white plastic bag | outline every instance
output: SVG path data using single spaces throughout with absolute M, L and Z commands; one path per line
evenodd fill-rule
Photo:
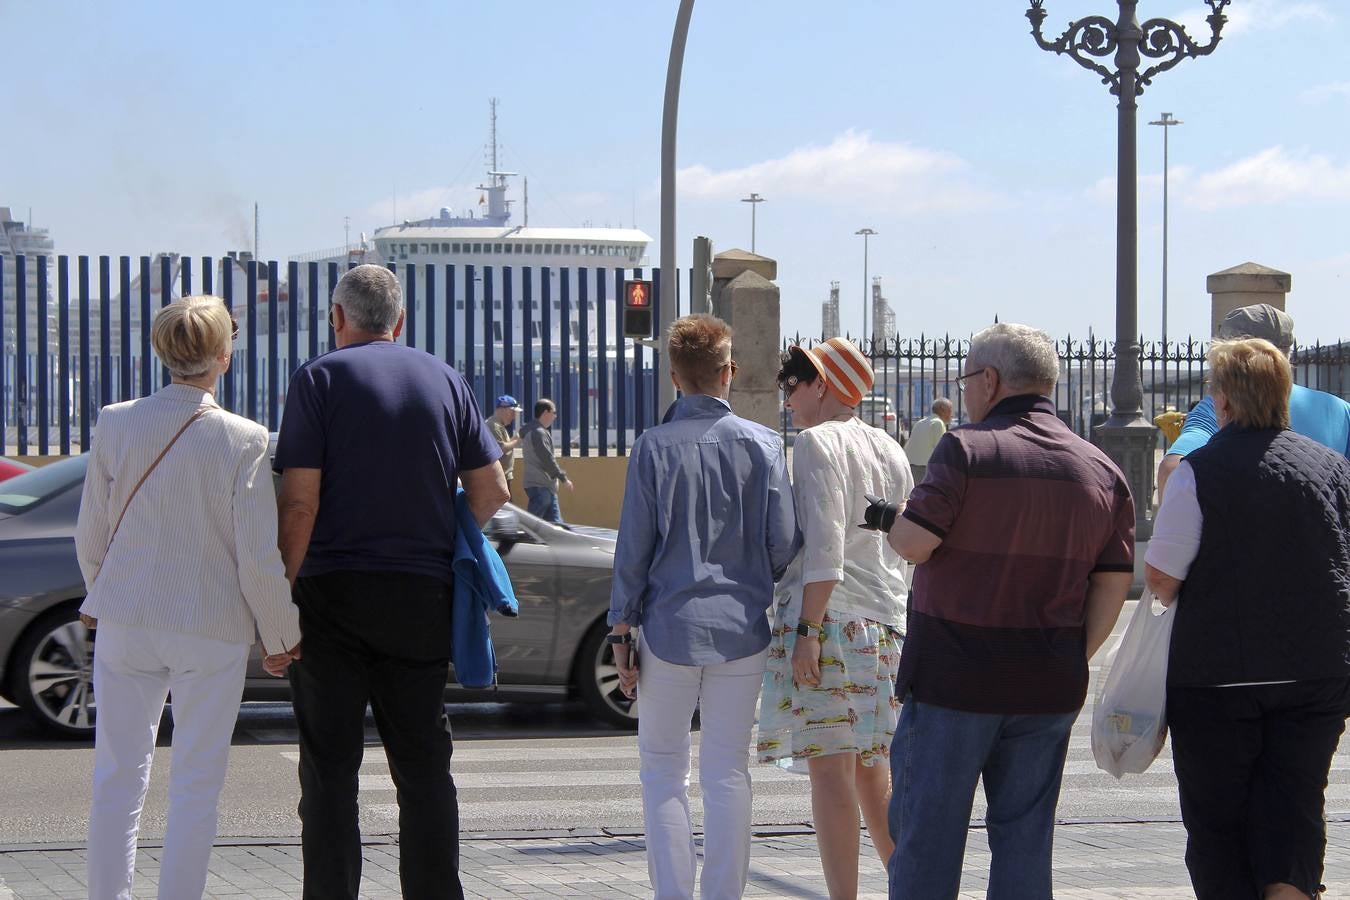
M 1153 609 L 1156 597 L 1148 591 L 1138 602 L 1134 613 L 1108 663 L 1108 671 L 1095 702 L 1092 724 L 1092 749 L 1098 767 L 1120 779 L 1124 773 L 1142 774 L 1160 753 L 1166 738 L 1165 710 L 1167 666 L 1174 612 L 1171 606 L 1155 616 Z

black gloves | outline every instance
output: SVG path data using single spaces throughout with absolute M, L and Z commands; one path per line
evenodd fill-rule
M 896 519 L 899 507 L 895 504 L 888 502 L 884 499 L 865 494 L 865 497 L 870 504 L 864 514 L 865 522 L 858 527 L 870 530 L 878 530 L 882 532 L 889 533 Z

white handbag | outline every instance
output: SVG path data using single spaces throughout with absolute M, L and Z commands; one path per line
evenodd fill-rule
M 1108 662 L 1108 671 L 1097 696 L 1093 712 L 1091 739 L 1093 754 L 1098 767 L 1120 779 L 1125 773 L 1142 774 L 1160 753 L 1166 738 L 1166 696 L 1167 666 L 1171 632 L 1175 614 L 1173 607 L 1164 608 L 1161 613 L 1154 613 L 1156 595 L 1147 591 L 1139 601 L 1126 629 Z

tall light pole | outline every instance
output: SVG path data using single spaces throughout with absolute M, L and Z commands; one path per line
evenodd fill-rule
M 1217 46 L 1226 17 L 1222 12 L 1231 0 L 1205 0 L 1212 13 L 1205 18 L 1212 30 L 1208 44 L 1197 44 L 1177 22 L 1155 17 L 1140 24 L 1137 18 L 1138 0 L 1117 0 L 1120 14 L 1116 22 L 1096 14 L 1072 22 L 1058 39 L 1048 42 L 1041 33 L 1046 14 L 1043 0 L 1031 0 L 1026 14 L 1032 26 L 1032 34 L 1040 49 L 1067 55 L 1080 65 L 1096 73 L 1118 98 L 1118 118 L 1115 366 L 1111 390 L 1113 411 L 1107 422 L 1094 430 L 1094 437 L 1127 477 L 1136 506 L 1136 540 L 1148 540 L 1152 528 L 1151 507 L 1156 429 L 1142 417 L 1142 376 L 1139 368 L 1137 266 L 1137 150 L 1136 125 L 1137 97 L 1155 76 L 1188 58 L 1211 54 Z M 1114 55 L 1114 71 L 1096 60 Z M 1157 62 L 1140 71 L 1141 56 Z
M 741 202 L 751 203 L 752 213 L 752 243 L 751 252 L 756 253 L 756 209 L 758 204 L 765 201 L 765 198 L 756 193 L 752 192 L 747 198 L 741 198 Z
M 1176 120 L 1170 112 L 1163 112 L 1159 120 L 1150 122 L 1150 126 L 1162 126 L 1164 137 L 1163 221 L 1162 278 L 1161 340 L 1164 353 L 1166 353 L 1167 341 L 1168 277 L 1168 176 L 1169 169 L 1168 150 L 1168 141 L 1169 127 L 1182 124 L 1181 120 Z
M 661 166 L 660 195 L 661 217 L 659 298 L 660 304 L 657 337 L 666 334 L 670 325 L 678 316 L 678 292 L 677 285 L 675 188 L 676 184 L 676 138 L 679 97 L 683 61 L 694 0 L 681 0 L 672 37 L 666 78 L 661 133 Z M 664 411 L 674 400 L 674 388 L 669 378 L 656 377 L 658 413 Z M 654 354 L 659 360 L 661 354 L 658 349 Z
M 864 300 L 862 312 L 862 332 L 860 340 L 867 342 L 867 307 L 870 300 L 870 294 L 868 282 L 868 244 L 870 237 L 879 233 L 869 227 L 857 230 L 854 235 L 862 235 L 864 239 L 864 277 L 863 281 L 864 293 Z

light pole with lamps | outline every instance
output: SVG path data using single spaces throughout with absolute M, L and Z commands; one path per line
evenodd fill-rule
M 1121 469 L 1132 491 L 1136 512 L 1136 540 L 1151 538 L 1151 509 L 1156 429 L 1142 417 L 1142 379 L 1139 364 L 1137 265 L 1137 153 L 1136 125 L 1137 97 L 1155 76 L 1188 58 L 1211 54 L 1217 46 L 1226 17 L 1222 12 L 1231 0 L 1205 0 L 1212 13 L 1205 18 L 1212 30 L 1208 44 L 1197 44 L 1177 22 L 1153 17 L 1140 24 L 1137 17 L 1138 0 L 1118 0 L 1119 14 L 1117 22 L 1096 14 L 1071 22 L 1059 38 L 1048 42 L 1041 33 L 1046 14 L 1043 0 L 1031 0 L 1027 14 L 1036 43 L 1041 49 L 1070 56 L 1076 63 L 1098 74 L 1118 100 L 1118 117 L 1115 368 L 1111 386 L 1112 414 L 1106 423 L 1094 429 L 1094 438 Z M 1114 71 L 1096 60 L 1114 55 Z M 1157 61 L 1141 71 L 1141 57 Z
M 867 342 L 867 307 L 870 297 L 868 283 L 868 244 L 870 237 L 879 233 L 869 227 L 857 230 L 854 235 L 862 235 L 864 239 L 864 302 L 862 312 L 862 333 L 860 338 L 863 342 Z M 865 350 L 867 345 L 864 343 Z
M 751 252 L 756 253 L 756 209 L 758 204 L 766 200 L 757 193 L 751 192 L 748 198 L 741 198 L 741 202 L 745 202 L 751 204 L 752 212 L 752 243 Z
M 1162 126 L 1164 137 L 1163 219 L 1162 276 L 1161 340 L 1163 351 L 1166 354 L 1167 342 L 1168 278 L 1168 178 L 1169 169 L 1168 148 L 1168 131 L 1171 126 L 1183 124 L 1181 120 L 1175 119 L 1171 112 L 1163 112 L 1159 120 L 1150 122 L 1150 126 Z

